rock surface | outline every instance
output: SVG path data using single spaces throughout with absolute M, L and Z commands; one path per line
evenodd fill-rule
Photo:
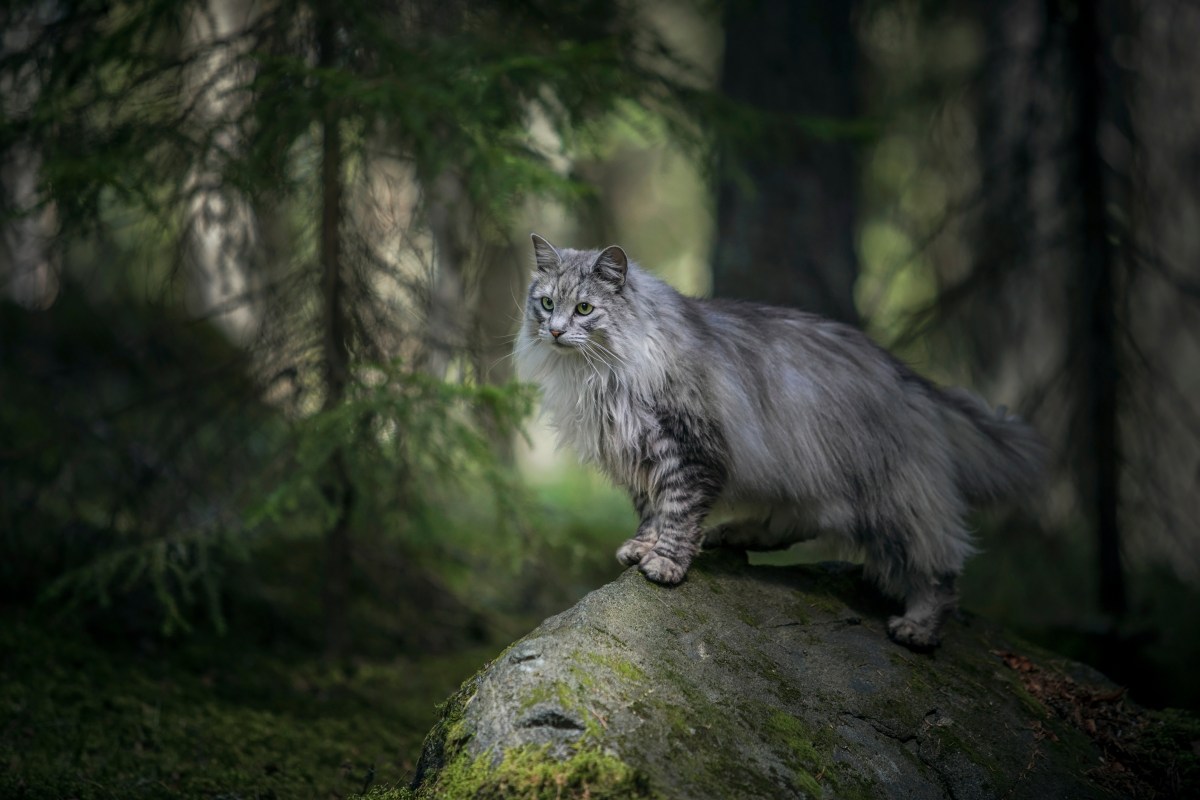
M 884 623 L 895 609 L 864 584 L 857 569 L 841 564 L 788 567 L 749 566 L 743 554 L 705 553 L 682 585 L 670 589 L 651 584 L 633 569 L 544 623 L 463 685 L 426 741 L 415 788 L 419 797 L 497 796 L 718 798 L 849 797 L 970 800 L 974 798 L 1083 798 L 1112 796 L 1088 777 L 1101 761 L 1088 737 L 1046 711 L 996 653 L 1016 651 L 1052 664 L 1051 657 L 1011 640 L 1000 629 L 979 619 L 948 621 L 942 648 L 929 655 L 914 654 L 887 640 Z

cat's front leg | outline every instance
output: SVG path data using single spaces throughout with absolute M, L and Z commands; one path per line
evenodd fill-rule
M 719 462 L 696 458 L 695 449 L 683 448 L 679 455 L 665 460 L 664 465 L 655 472 L 660 479 L 651 492 L 657 526 L 657 540 L 639 563 L 639 570 L 652 582 L 671 585 L 682 581 L 704 538 L 701 524 L 719 495 L 724 481 L 724 472 Z
M 647 495 L 643 492 L 634 491 L 632 499 L 640 520 L 638 529 L 634 537 L 626 541 L 617 551 L 617 559 L 623 564 L 630 566 L 639 564 L 643 558 L 657 543 L 659 536 L 656 517 Z

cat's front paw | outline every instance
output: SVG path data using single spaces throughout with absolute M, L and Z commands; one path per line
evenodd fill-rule
M 635 538 L 631 538 L 624 543 L 618 550 L 616 555 L 619 562 L 627 566 L 631 566 L 638 565 L 646 555 L 652 549 L 654 542 Z
M 682 581 L 687 571 L 687 565 L 682 565 L 672 559 L 654 552 L 650 550 L 639 564 L 639 569 L 647 578 L 653 582 L 665 585 L 675 585 Z
M 926 652 L 934 649 L 940 645 L 939 627 L 935 619 L 919 620 L 901 616 L 892 616 L 888 622 L 888 634 L 892 640 L 915 651 Z

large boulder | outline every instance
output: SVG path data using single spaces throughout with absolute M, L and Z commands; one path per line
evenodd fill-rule
M 518 641 L 464 685 L 426 741 L 414 790 L 418 797 L 614 797 L 713 798 L 852 797 L 930 799 L 1113 797 L 1127 793 L 1106 778 L 1103 746 L 1029 692 L 1031 670 L 1074 687 L 1090 680 L 1115 699 L 1100 677 L 1014 640 L 995 626 L 978 619 L 950 620 L 940 649 L 931 654 L 915 654 L 887 640 L 884 622 L 895 609 L 864 584 L 859 570 L 843 564 L 785 567 L 750 566 L 743 555 L 705 553 L 681 586 L 664 589 L 631 570 Z

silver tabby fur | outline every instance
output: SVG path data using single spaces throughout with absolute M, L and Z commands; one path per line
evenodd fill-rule
M 891 638 L 918 650 L 938 645 L 940 624 L 956 603 L 954 583 L 973 547 L 963 519 L 969 503 L 1020 496 L 1037 488 L 1043 448 L 1031 428 L 960 389 L 943 390 L 923 379 L 853 328 L 794 310 L 740 302 L 688 298 L 630 262 L 619 246 L 599 251 L 559 250 L 534 234 L 535 265 L 515 352 L 520 376 L 541 386 L 544 406 L 561 440 L 629 491 L 641 520 L 637 533 L 618 550 L 618 558 L 661 584 L 679 583 L 702 545 L 774 550 L 824 533 L 839 537 L 864 553 L 866 573 L 888 594 L 905 601 L 905 613 L 888 621 Z M 705 529 L 704 522 L 717 509 L 731 520 Z

